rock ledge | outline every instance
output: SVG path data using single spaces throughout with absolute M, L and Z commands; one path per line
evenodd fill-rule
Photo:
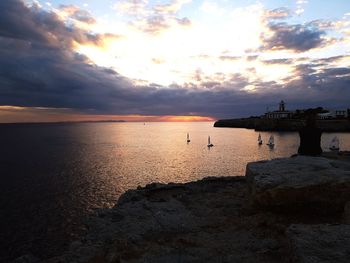
M 60 263 L 94 263 L 179 262 L 264 262 L 268 263 L 281 262 L 347 262 L 349 255 L 350 226 L 345 222 L 349 222 L 349 202 L 343 217 L 342 210 L 346 201 L 350 201 L 350 163 L 337 160 L 318 157 L 302 157 L 298 157 L 253 163 L 247 164 L 247 175 L 243 177 L 208 178 L 199 181 L 182 184 L 150 184 L 143 188 L 128 191 L 122 195 L 114 208 L 98 210 L 89 222 L 89 232 L 83 239 L 72 243 L 69 251 L 59 257 L 43 260 L 35 259 L 35 262 Z M 291 209 L 292 207 L 317 207 L 326 213 L 317 214 L 308 212 L 304 209 Z M 21 257 L 15 263 L 30 262 L 30 257 Z
M 251 197 L 253 202 L 258 206 L 273 207 L 277 207 L 295 210 L 298 209 L 309 209 L 323 213 L 332 213 L 336 211 L 342 211 L 346 202 L 350 199 L 350 163 L 321 157 L 316 157 L 296 156 L 296 157 L 251 163 L 247 164 L 246 174 L 251 190 Z

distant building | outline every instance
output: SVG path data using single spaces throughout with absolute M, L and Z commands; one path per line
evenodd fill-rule
M 286 111 L 285 103 L 282 99 L 281 102 L 279 104 L 279 109 L 276 111 L 269 111 L 265 113 L 264 118 L 271 119 L 284 119 L 291 118 L 293 112 L 289 111 Z
M 335 113 L 336 118 L 347 118 L 347 110 L 336 110 Z
M 337 109 L 339 110 L 329 110 L 329 112 L 325 113 L 319 113 L 318 116 L 319 119 L 344 119 L 349 117 L 349 110 L 343 110 Z
M 333 117 L 333 115 L 329 112 L 325 113 L 318 113 L 317 115 L 319 120 L 320 119 L 332 119 Z

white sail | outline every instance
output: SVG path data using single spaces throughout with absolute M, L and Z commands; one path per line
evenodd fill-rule
M 206 146 L 211 147 L 215 146 L 211 143 L 210 136 L 208 136 L 208 145 Z
M 263 141 L 262 140 L 261 135 L 259 132 L 258 140 L 258 144 L 261 145 L 262 145 Z
M 274 137 L 272 134 L 269 139 L 269 144 L 274 144 Z
M 337 150 L 339 149 L 339 140 L 337 136 L 335 136 L 332 140 L 329 147 L 330 149 Z
M 274 137 L 275 136 L 271 135 L 267 144 L 268 145 L 272 147 L 273 145 L 274 147 Z

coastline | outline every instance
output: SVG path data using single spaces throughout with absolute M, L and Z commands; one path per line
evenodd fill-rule
M 219 120 L 214 123 L 214 127 L 223 128 L 241 128 L 254 129 L 257 131 L 299 131 L 304 125 L 304 121 L 300 119 L 267 119 L 257 118 L 251 117 L 253 118 L 228 119 Z M 344 119 L 340 119 L 338 120 L 317 120 L 316 125 L 324 132 L 350 132 L 350 120 Z
M 123 194 L 112 209 L 99 209 L 90 219 L 88 225 L 88 234 L 82 239 L 72 243 L 69 251 L 58 257 L 41 261 L 28 255 L 13 262 L 46 262 L 50 263 L 67 262 L 87 262 L 91 263 L 108 262 L 287 262 L 306 262 L 312 250 L 319 249 L 321 257 L 325 256 L 338 262 L 345 262 L 346 258 L 340 258 L 349 252 L 350 242 L 350 204 L 350 158 L 347 153 L 339 156 L 332 154 L 326 154 L 327 158 L 323 157 L 304 157 L 298 156 L 251 163 L 247 165 L 246 176 L 232 177 L 206 178 L 198 181 L 181 184 L 170 183 L 166 184 L 153 183 L 141 188 L 130 190 Z M 332 251 L 326 250 L 321 246 L 332 246 Z M 286 168 L 281 172 L 280 167 Z

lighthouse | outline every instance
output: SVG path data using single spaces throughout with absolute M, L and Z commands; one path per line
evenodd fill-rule
M 281 102 L 279 104 L 279 110 L 280 112 L 284 112 L 285 110 L 285 103 L 282 99 Z
M 274 111 L 269 111 L 265 113 L 265 118 L 270 119 L 287 119 L 291 117 L 292 113 L 291 111 L 286 111 L 285 103 L 282 99 L 279 104 L 279 106 L 278 110 Z

